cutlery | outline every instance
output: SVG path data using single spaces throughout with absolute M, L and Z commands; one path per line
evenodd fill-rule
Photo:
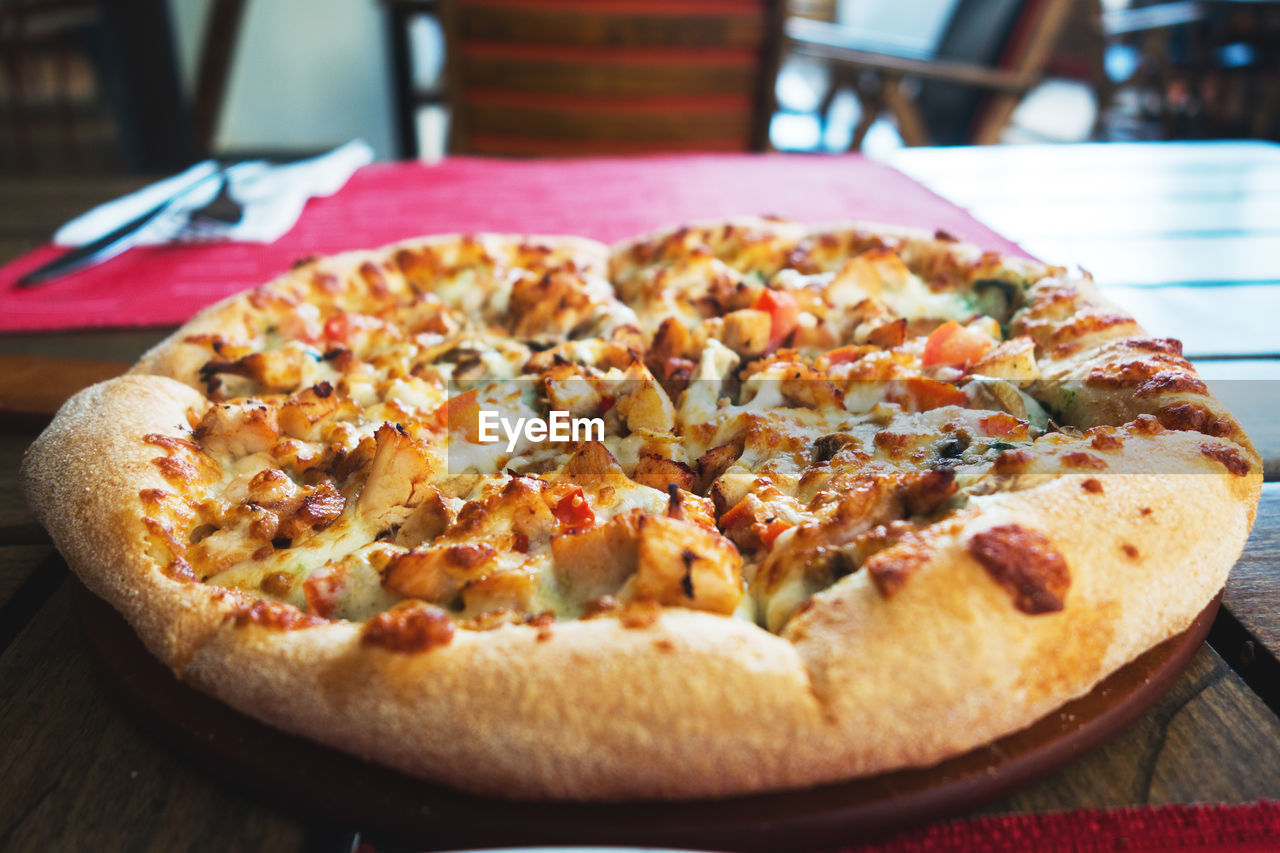
M 23 288 L 38 286 L 70 273 L 104 262 L 120 254 L 132 246 L 136 237 L 145 226 L 164 213 L 189 192 L 216 176 L 222 181 L 218 193 L 208 204 L 189 213 L 187 228 L 197 221 L 202 224 L 194 230 L 197 235 L 215 221 L 223 227 L 237 223 L 243 216 L 243 206 L 230 197 L 226 169 L 221 166 L 216 174 L 203 176 L 154 207 L 95 240 L 74 248 L 19 278 L 16 286 Z
M 244 218 L 245 206 L 230 195 L 230 180 L 225 169 L 219 169 L 220 182 L 216 195 L 210 202 L 190 212 L 187 223 L 182 235 L 198 239 L 219 236 L 229 227 L 237 224 Z

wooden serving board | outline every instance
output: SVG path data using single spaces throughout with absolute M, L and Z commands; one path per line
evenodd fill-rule
M 673 846 L 745 851 L 844 846 L 892 831 L 958 814 L 1045 775 L 1094 748 L 1123 729 L 1173 685 L 1205 639 L 1219 606 L 1219 596 L 1203 610 L 1186 632 L 1154 648 L 1108 678 L 1091 693 L 1067 705 L 1027 729 L 931 768 L 903 771 L 806 790 L 709 801 L 617 804 L 545 804 L 513 802 L 469 795 L 399 773 L 271 728 L 180 682 L 144 648 L 128 624 L 113 609 L 76 583 L 77 607 L 91 653 L 110 688 L 147 730 L 210 772 L 273 803 L 328 824 L 381 833 L 425 849 L 541 844 L 613 844 Z

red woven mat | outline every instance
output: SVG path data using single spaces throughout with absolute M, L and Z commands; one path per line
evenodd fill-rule
M 946 851 L 984 851 L 991 853 L 1105 853 L 1124 851 L 1131 853 L 1201 853 L 1205 851 L 1234 851 L 1238 853 L 1271 853 L 1280 850 L 1280 801 L 1262 801 L 1245 805 L 1175 805 L 1156 808 L 1131 808 L 1111 810 L 1089 810 L 1039 815 L 1008 815 L 939 824 L 897 835 L 885 842 L 847 849 L 846 853 L 942 853 Z
M 694 156 L 545 161 L 510 161 L 455 158 L 436 165 L 413 163 L 377 164 L 361 169 L 336 196 L 311 201 L 294 229 L 272 245 L 232 244 L 134 249 L 106 263 L 28 291 L 13 286 L 19 275 L 58 255 L 59 250 L 47 246 L 0 268 L 0 332 L 63 330 L 81 328 L 162 326 L 178 324 L 211 301 L 274 278 L 302 255 L 372 247 L 421 234 L 486 231 L 581 235 L 611 242 L 677 222 L 744 214 L 777 214 L 812 224 L 852 218 L 946 230 L 992 250 L 1019 250 L 967 214 L 890 167 L 858 157 L 698 155 Z

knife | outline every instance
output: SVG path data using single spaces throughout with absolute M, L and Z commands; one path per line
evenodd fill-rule
M 204 175 L 185 186 L 156 206 L 95 240 L 72 249 L 43 265 L 21 276 L 16 283 L 21 289 L 41 285 L 61 276 L 110 259 L 130 248 L 143 228 L 163 213 L 190 191 L 209 179 L 217 176 L 220 172 Z

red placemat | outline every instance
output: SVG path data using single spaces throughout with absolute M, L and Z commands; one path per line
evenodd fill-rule
M 858 156 L 734 155 L 691 156 L 538 161 L 517 161 L 453 158 L 438 164 L 388 163 L 365 167 L 335 196 L 310 201 L 296 226 L 273 245 L 229 244 L 134 249 L 107 263 L 28 291 L 15 288 L 17 277 L 56 256 L 60 250 L 47 246 L 0 268 L 0 332 L 176 325 L 213 300 L 274 278 L 300 256 L 377 246 L 421 234 L 484 231 L 582 235 L 610 242 L 683 221 L 746 214 L 775 214 L 814 224 L 851 218 L 945 230 L 987 248 L 1022 253 L 1019 248 L 898 171 Z
M 1246 805 L 1177 805 L 1107 810 L 1085 810 L 1053 814 L 996 816 L 936 825 L 896 836 L 884 842 L 846 849 L 845 853 L 935 853 L 980 850 L 990 853 L 1108 853 L 1120 850 L 1136 853 L 1202 853 L 1206 851 L 1232 851 L 1236 853 L 1260 853 L 1280 850 L 1280 802 L 1266 800 Z

